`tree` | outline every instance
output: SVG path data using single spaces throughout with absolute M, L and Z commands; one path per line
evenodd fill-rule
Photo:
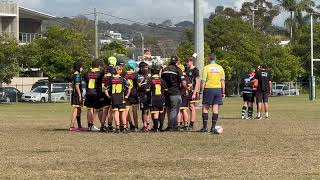
M 291 39 L 293 38 L 296 31 L 299 27 L 303 26 L 303 25 L 305 22 L 303 17 L 303 13 L 305 12 L 309 13 L 313 12 L 313 8 L 315 5 L 314 1 L 312 0 L 278 0 L 278 1 L 283 9 L 289 12 L 290 12 L 290 18 L 286 20 L 285 25 L 290 28 L 290 35 Z
M 101 49 L 103 58 L 106 60 L 111 56 L 126 56 L 127 52 L 127 50 L 125 46 L 120 42 L 115 40 L 116 41 L 112 41 L 110 44 L 104 45 Z
M 0 82 L 0 86 L 4 83 L 9 84 L 14 76 L 16 76 L 19 74 L 19 70 L 18 55 L 19 52 L 17 40 L 5 34 L 4 35 L 0 35 Z
M 47 32 L 43 34 L 45 38 L 40 38 L 32 42 L 30 46 L 36 47 L 37 49 L 33 55 L 32 53 L 32 57 L 38 57 L 37 64 L 40 69 L 47 74 L 49 81 L 49 102 L 51 102 L 51 83 L 54 78 L 64 78 L 71 75 L 73 72 L 72 65 L 76 62 L 82 62 L 86 68 L 90 62 L 90 57 L 85 43 L 85 39 L 83 35 L 74 31 L 70 29 L 64 28 L 58 26 L 54 26 L 49 28 Z
M 178 48 L 178 57 L 180 58 L 180 62 L 183 64 L 185 64 L 186 63 L 188 58 L 192 56 L 194 53 L 194 45 L 193 34 L 194 34 L 192 30 L 186 30 L 184 35 L 183 39 Z M 205 54 L 205 64 L 209 63 L 208 62 L 208 56 L 211 52 L 210 48 L 206 42 L 205 43 L 205 50 L 204 48 Z
M 280 14 L 280 8 L 278 5 L 274 6 L 272 2 L 265 0 L 256 0 L 253 2 L 244 2 L 240 11 L 241 18 L 250 23 L 252 23 L 253 19 L 252 18 L 252 13 L 253 15 L 252 9 L 258 9 L 255 13 L 255 27 L 260 30 L 264 32 L 267 32 L 271 30 L 273 25 L 272 25 L 274 18 Z

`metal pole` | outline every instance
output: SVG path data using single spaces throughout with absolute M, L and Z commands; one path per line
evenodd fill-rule
M 313 15 L 312 13 L 310 17 L 311 23 L 311 76 L 310 80 L 311 86 L 310 88 L 311 92 L 310 91 L 311 95 L 310 100 L 314 101 L 316 98 L 316 93 L 315 80 L 313 67 L 314 65 L 313 66 L 314 60 L 314 41 L 313 24 Z
M 142 51 L 142 58 L 144 55 L 144 37 L 142 33 L 140 33 L 142 42 L 140 43 L 142 43 L 141 47 Z
M 200 77 L 202 77 L 203 70 L 202 72 L 202 70 L 204 66 L 204 30 L 203 11 L 203 0 L 194 0 L 194 19 L 195 33 L 195 37 L 194 50 L 198 55 L 195 62 L 196 66 L 200 71 Z
M 253 23 L 252 21 L 253 24 L 253 27 L 255 27 L 255 11 L 254 9 L 252 14 L 253 18 L 252 16 Z
M 99 47 L 99 43 L 98 28 L 98 17 L 96 8 L 94 8 L 94 12 L 95 28 L 95 57 L 96 59 L 99 58 L 99 51 L 98 53 Z

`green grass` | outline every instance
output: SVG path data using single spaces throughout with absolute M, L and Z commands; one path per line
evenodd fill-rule
M 139 179 L 292 179 L 320 179 L 320 120 L 319 102 L 308 102 L 306 96 L 299 97 L 277 97 L 271 98 L 271 120 L 249 121 L 238 119 L 242 105 L 241 98 L 227 98 L 221 112 L 219 124 L 223 126 L 224 132 L 221 136 L 193 132 L 187 133 L 136 133 L 124 134 L 77 133 L 65 131 L 69 124 L 70 108 L 68 104 L 20 104 L 8 105 L 0 104 L 0 140 L 1 144 L 0 179 Z M 196 129 L 200 129 L 201 124 L 199 115 Z

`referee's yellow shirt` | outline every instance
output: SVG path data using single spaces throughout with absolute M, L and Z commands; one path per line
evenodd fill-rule
M 205 83 L 205 88 L 222 88 L 221 81 L 224 80 L 225 80 L 225 73 L 223 68 L 219 65 L 214 62 L 212 62 L 212 63 L 204 67 L 203 75 L 202 79 L 202 83 Z

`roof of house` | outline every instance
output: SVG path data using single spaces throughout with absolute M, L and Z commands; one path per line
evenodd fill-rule
M 19 14 L 20 18 L 30 18 L 35 19 L 46 20 L 50 19 L 55 18 L 55 16 L 48 14 L 42 12 L 27 8 L 20 6 L 19 7 Z

